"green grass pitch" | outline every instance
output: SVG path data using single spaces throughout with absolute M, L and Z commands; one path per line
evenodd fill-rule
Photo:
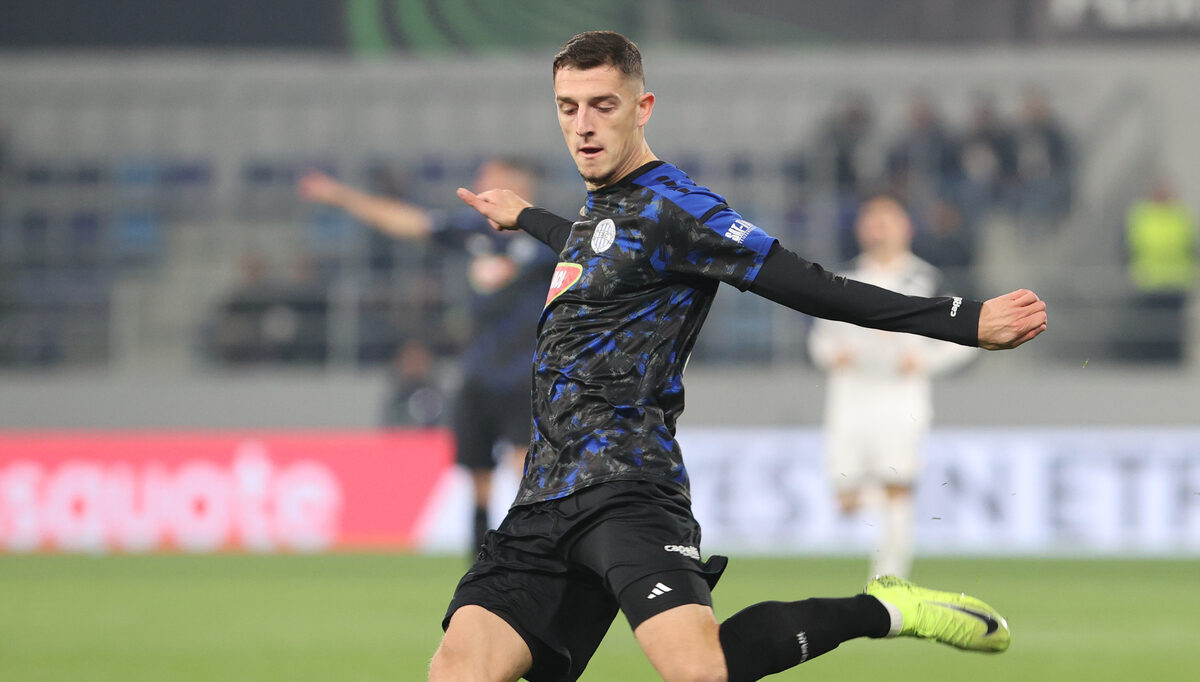
M 324 556 L 163 556 L 129 557 L 0 556 L 0 680 L 7 682 L 91 681 L 158 682 L 222 681 L 352 682 L 423 680 L 427 662 L 440 636 L 439 621 L 451 591 L 465 565 L 464 559 L 390 555 L 332 555 Z M 1197 679 L 1200 667 L 1200 561 L 919 559 L 914 579 L 936 588 L 970 590 L 1006 614 L 1013 631 L 1013 648 L 1001 655 L 966 653 L 926 642 L 857 640 L 773 679 L 869 681 L 1105 681 Z M 848 595 L 861 589 L 866 562 L 848 559 L 735 559 L 715 594 L 720 618 L 756 600 Z M 632 682 L 658 679 L 640 654 L 625 622 L 619 617 L 583 680 Z

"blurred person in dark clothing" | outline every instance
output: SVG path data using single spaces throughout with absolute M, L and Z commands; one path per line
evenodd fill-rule
M 255 362 L 263 359 L 262 320 L 270 286 L 268 279 L 269 266 L 265 258 L 258 252 L 248 251 L 240 257 L 237 266 L 236 282 L 230 292 L 221 303 L 211 330 L 211 350 L 216 360 L 228 364 L 239 364 Z
M 389 367 L 389 391 L 382 422 L 385 427 L 429 428 L 440 425 L 444 422 L 446 398 L 436 378 L 434 371 L 434 357 L 428 346 L 419 340 L 414 339 L 406 341 L 398 346 Z
M 908 203 L 917 214 L 925 214 L 938 198 L 952 195 L 961 175 L 957 145 L 953 135 L 948 131 L 937 110 L 934 102 L 926 93 L 916 93 L 910 103 L 907 128 L 892 145 L 887 155 L 886 169 L 890 191 L 905 197 Z
M 530 436 L 530 362 L 534 352 L 536 327 L 556 260 L 535 239 L 522 233 L 494 231 L 480 214 L 466 207 L 451 211 L 434 210 L 397 199 L 365 193 L 316 171 L 301 177 L 297 192 L 307 201 L 338 207 L 380 232 L 401 240 L 430 241 L 462 251 L 470 257 L 467 275 L 470 284 L 471 340 L 461 360 L 463 378 L 457 396 L 453 422 L 457 461 L 470 472 L 474 488 L 474 547 L 479 547 L 489 526 L 488 508 L 497 451 L 507 450 L 515 461 L 525 456 Z M 537 172 L 535 166 L 522 158 L 497 158 L 482 163 L 472 184 L 477 190 L 508 189 L 523 195 L 537 193 Z
M 823 127 L 813 151 L 815 174 L 833 185 L 837 215 L 837 247 L 839 256 L 846 261 L 859 251 L 853 226 L 861 191 L 868 180 L 869 162 L 865 155 L 867 141 L 872 132 L 874 119 L 868 100 L 862 94 L 851 94 L 844 97 Z
M 970 227 L 974 227 L 982 216 L 1010 193 L 1016 178 L 1017 164 L 1017 153 L 1015 137 L 1010 127 L 1003 122 L 997 110 L 994 98 L 990 95 L 979 95 L 974 99 L 970 122 L 958 148 L 959 159 L 962 170 L 961 203 Z
M 217 360 L 230 365 L 246 365 L 264 363 L 305 364 L 321 364 L 326 360 L 328 347 L 328 302 L 326 289 L 317 278 L 310 259 L 301 258 L 294 262 L 290 278 L 285 280 L 271 276 L 269 263 L 260 253 L 251 251 L 244 254 L 239 261 L 237 279 L 233 289 L 220 304 L 211 329 L 207 332 L 209 351 Z
M 921 229 L 913 238 L 913 252 L 942 271 L 955 291 L 967 296 L 976 295 L 973 268 L 976 255 L 976 237 L 973 226 L 968 225 L 962 210 L 951 202 L 938 198 L 922 220 Z
M 1016 130 L 1016 209 L 1019 216 L 1028 223 L 1043 230 L 1053 228 L 1071 206 L 1073 171 L 1069 138 L 1065 128 L 1054 113 L 1044 92 L 1036 88 L 1029 88 L 1023 93 L 1021 117 Z

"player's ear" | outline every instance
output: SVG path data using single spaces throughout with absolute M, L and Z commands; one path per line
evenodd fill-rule
M 637 125 L 640 127 L 646 125 L 651 115 L 655 100 L 655 95 L 651 92 L 645 92 L 638 96 L 637 105 Z

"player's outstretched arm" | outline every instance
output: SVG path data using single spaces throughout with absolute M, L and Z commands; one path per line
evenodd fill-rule
M 1039 335 L 1047 329 L 1047 319 L 1046 304 L 1032 290 L 1020 289 L 984 302 L 980 312 L 978 337 L 980 347 L 989 350 L 999 350 L 1015 348 Z
M 425 209 L 406 202 L 365 193 L 317 171 L 309 171 L 297 183 L 297 193 L 303 200 L 338 207 L 374 228 L 390 236 L 405 239 L 425 239 L 433 232 L 433 216 Z
M 456 193 L 460 199 L 488 219 L 493 228 L 500 230 L 513 230 L 518 229 L 517 218 L 523 210 L 533 205 L 511 190 L 503 189 L 492 189 L 477 194 L 465 188 L 459 187 Z
M 809 315 L 877 329 L 912 333 L 965 345 L 994 350 L 1014 348 L 1037 336 L 1046 329 L 1046 306 L 1032 291 L 1020 290 L 990 300 L 985 303 L 958 297 L 928 297 L 910 296 L 835 275 L 804 259 L 776 243 L 766 257 L 750 290 L 769 299 Z

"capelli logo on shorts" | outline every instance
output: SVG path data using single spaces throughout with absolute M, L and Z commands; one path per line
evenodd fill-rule
M 696 560 L 700 559 L 698 548 L 690 546 L 676 545 L 664 545 L 664 551 L 679 553 L 686 557 Z

